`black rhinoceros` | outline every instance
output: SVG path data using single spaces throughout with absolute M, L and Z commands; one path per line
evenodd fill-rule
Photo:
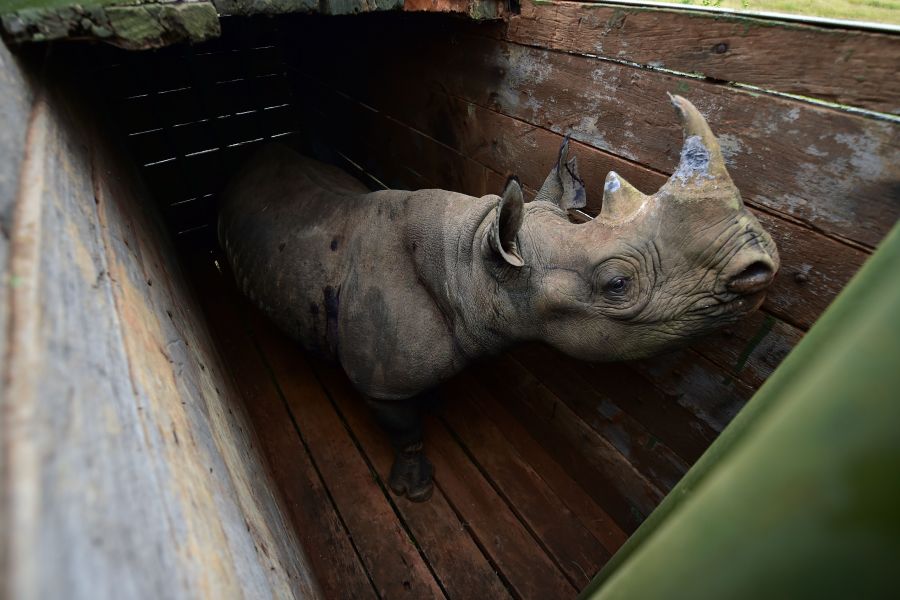
M 671 98 L 683 125 L 685 139 L 679 167 L 663 187 L 651 196 L 642 194 L 614 172 L 606 178 L 601 214 L 588 223 L 572 223 L 563 208 L 583 203 L 584 192 L 573 161 L 567 159 L 565 147 L 536 200 L 526 204 L 517 180 L 511 178 L 500 196 L 473 197 L 439 189 L 370 191 L 348 174 L 277 145 L 265 149 L 238 174 L 223 198 L 218 234 L 240 287 L 270 318 L 307 348 L 338 360 L 354 385 L 366 396 L 398 452 L 389 480 L 393 492 L 424 501 L 432 493 L 432 466 L 424 456 L 417 396 L 457 373 L 470 361 L 528 340 L 540 340 L 580 360 L 605 361 L 643 357 L 665 350 L 733 321 L 758 307 L 780 263 L 773 241 L 745 206 L 726 169 L 719 145 L 703 117 L 689 101 L 677 96 Z

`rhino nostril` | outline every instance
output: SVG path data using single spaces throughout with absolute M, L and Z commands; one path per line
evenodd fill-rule
M 755 261 L 734 277 L 729 281 L 727 286 L 730 291 L 742 294 L 749 294 L 757 292 L 767 287 L 771 282 L 775 273 L 772 267 L 768 263 L 761 261 Z

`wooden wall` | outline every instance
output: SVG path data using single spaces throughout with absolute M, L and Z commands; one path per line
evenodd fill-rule
M 524 1 L 521 14 L 502 24 L 473 24 L 458 20 L 394 15 L 298 20 L 290 59 L 295 101 L 309 148 L 356 171 L 373 184 L 406 189 L 441 187 L 473 194 L 498 193 L 507 173 L 516 173 L 533 195 L 554 162 L 563 135 L 570 132 L 588 188 L 588 216 L 599 211 L 604 175 L 613 168 L 647 194 L 657 190 L 677 163 L 682 136 L 665 92 L 684 94 L 701 109 L 720 138 L 733 176 L 747 203 L 777 240 L 783 267 L 762 310 L 738 325 L 674 354 L 625 364 L 587 365 L 539 347 L 525 347 L 474 370 L 477 384 L 506 396 L 512 410 L 587 490 L 600 499 L 625 531 L 634 529 L 756 391 L 864 261 L 900 215 L 900 129 L 896 65 L 900 62 L 900 37 L 681 11 L 615 7 L 562 1 Z M 818 102 L 783 95 L 798 94 L 823 100 Z
M 0 596 L 14 598 L 144 598 L 319 597 L 318 589 L 284 511 L 235 386 L 217 352 L 170 245 L 130 159 L 97 128 L 95 116 L 80 108 L 72 87 L 61 91 L 56 83 L 63 75 L 41 59 L 27 70 L 0 43 L 0 258 L 3 280 L 0 290 L 0 443 Z
M 437 186 L 477 195 L 499 192 L 507 172 L 517 173 L 532 196 L 553 163 L 563 135 L 570 132 L 588 187 L 587 219 L 599 210 L 604 176 L 613 168 L 649 194 L 659 187 L 677 163 L 682 136 L 665 92 L 681 93 L 697 104 L 721 139 L 733 175 L 747 202 L 777 239 L 783 267 L 763 309 L 736 326 L 670 355 L 622 364 L 586 364 L 537 347 L 523 347 L 466 373 L 463 388 L 505 398 L 509 412 L 627 532 L 633 531 L 761 385 L 869 255 L 900 214 L 900 91 L 896 86 L 900 49 L 899 36 L 712 15 L 680 10 L 653 10 L 568 2 L 527 0 L 508 23 L 477 24 L 446 16 L 386 14 L 345 17 L 298 16 L 267 20 L 223 18 L 223 39 L 194 47 L 173 47 L 154 53 L 85 57 L 110 101 L 109 109 L 171 226 L 188 245 L 214 244 L 215 197 L 243 155 L 269 139 L 299 139 L 308 151 L 351 169 L 372 185 L 412 189 Z

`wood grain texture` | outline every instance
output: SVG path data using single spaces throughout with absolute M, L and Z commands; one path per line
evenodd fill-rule
M 684 461 L 691 464 L 703 453 L 718 433 L 697 417 L 694 412 L 680 405 L 673 396 L 664 392 L 645 377 L 626 364 L 608 363 L 589 364 L 572 361 L 559 356 L 550 348 L 542 348 L 546 360 L 567 360 L 573 364 L 562 373 L 569 374 L 574 370 L 575 380 L 585 387 L 579 395 L 597 393 L 606 398 L 617 398 L 611 404 L 640 423 L 650 437 L 643 442 L 651 445 L 657 440 L 670 448 Z M 543 381 L 550 388 L 563 388 L 561 384 L 555 382 L 556 376 L 545 373 Z M 721 378 L 726 375 L 721 371 L 710 370 L 705 375 L 711 378 Z M 562 399 L 568 403 L 570 399 L 564 395 Z
M 307 360 L 294 350 L 294 345 L 267 326 L 254 326 L 254 334 L 286 400 L 292 416 L 309 445 L 311 454 L 317 465 L 366 567 L 379 596 L 394 598 L 444 598 L 444 594 L 408 533 L 398 525 L 392 507 L 363 456 L 314 375 Z
M 177 3 L 152 0 L 130 3 L 113 0 L 85 0 L 68 4 L 56 1 L 43 2 L 39 1 L 9 1 L 0 11 L 0 16 L 7 39 L 14 43 L 37 42 L 67 38 L 95 38 L 129 49 L 158 48 L 182 41 L 202 41 L 219 36 L 220 30 L 216 10 L 212 3 L 205 0 L 181 0 Z
M 456 380 L 458 384 L 452 382 L 447 386 L 452 391 L 454 385 L 458 385 L 466 390 L 468 398 L 484 418 L 490 419 L 502 433 L 503 437 L 540 477 L 547 482 L 557 495 L 603 545 L 611 557 L 625 541 L 628 537 L 602 507 L 597 504 L 551 455 L 504 406 L 503 398 L 497 397 L 487 391 L 470 372 L 463 372 Z
M 472 370 L 481 383 L 514 415 L 568 473 L 575 480 L 595 499 L 626 533 L 631 533 L 658 503 L 664 495 L 656 485 L 641 474 L 608 442 L 599 436 L 562 401 L 558 398 L 532 374 L 509 356 L 501 356 L 486 364 L 473 366 Z
M 316 597 L 320 595 L 296 538 L 289 532 L 278 500 L 271 492 L 271 479 L 255 449 L 254 437 L 204 326 L 196 321 L 197 307 L 133 170 L 97 131 L 93 117 L 55 91 L 41 92 L 29 123 L 11 233 L 11 272 L 18 282 L 9 301 L 11 343 L 4 363 L 2 429 L 7 525 L 0 538 L 8 553 L 3 575 L 4 592 L 20 598 L 96 598 L 265 596 Z
M 298 13 L 319 13 L 327 15 L 350 15 L 370 12 L 400 10 L 411 12 L 426 12 L 447 13 L 464 16 L 477 20 L 501 18 L 506 12 L 506 5 L 498 0 L 212 0 L 220 14 L 249 16 L 262 14 L 271 15 Z
M 765 312 L 759 311 L 748 316 L 739 323 L 723 331 L 715 333 L 692 344 L 692 349 L 711 361 L 727 369 L 728 373 L 755 389 L 759 388 L 780 364 L 791 350 L 802 338 L 805 333 Z
M 347 44 L 328 61 L 303 61 L 314 54 L 309 50 L 299 52 L 301 69 L 361 100 L 382 90 L 405 90 L 394 96 L 400 106 L 432 88 L 556 133 L 571 133 L 576 140 L 666 174 L 678 163 L 682 134 L 665 93 L 674 92 L 686 96 L 704 113 L 721 140 L 732 176 L 748 201 L 802 222 L 822 232 L 874 247 L 900 215 L 897 193 L 900 177 L 900 124 L 870 119 L 846 112 L 602 60 L 519 45 L 492 38 L 484 28 L 460 26 L 454 29 L 419 23 L 417 28 L 388 24 L 376 34 L 354 30 Z M 429 114 L 421 101 L 416 110 L 405 109 L 400 119 L 421 130 Z M 381 68 L 359 58 L 376 47 L 394 59 Z M 327 36 L 328 31 L 319 31 L 302 43 L 316 44 L 318 35 Z M 380 111 L 390 108 L 373 104 Z
M 608 559 L 610 555 L 575 513 L 569 509 L 557 494 L 515 450 L 506 440 L 502 432 L 469 398 L 474 393 L 452 382 L 441 391 L 444 403 L 439 416 L 474 458 L 481 470 L 488 474 L 494 485 L 538 538 L 570 581 L 580 590 L 589 582 L 590 574 L 597 572 Z
M 403 0 L 403 10 L 409 12 L 434 12 L 464 15 L 476 20 L 493 19 L 501 18 L 509 14 L 507 3 L 497 0 Z
M 501 191 L 506 179 L 500 174 L 434 139 L 410 129 L 408 124 L 367 107 L 350 98 L 300 79 L 297 83 L 299 103 L 304 109 L 300 118 L 305 131 L 318 140 L 310 150 L 314 154 L 320 154 L 325 150 L 322 145 L 337 149 L 368 172 L 376 175 L 385 187 L 397 189 L 424 189 L 438 186 L 458 190 L 477 196 Z
M 583 367 L 577 362 L 538 345 L 526 345 L 513 350 L 512 355 L 525 367 L 546 385 L 558 398 L 562 398 L 577 415 L 628 460 L 637 469 L 651 480 L 664 492 L 668 492 L 687 470 L 689 464 L 657 437 L 652 435 L 642 424 L 619 406 L 627 406 L 634 396 L 631 386 L 620 386 L 613 383 L 600 389 L 591 386 L 581 375 Z
M 504 39 L 522 44 L 606 58 L 696 74 L 720 80 L 754 85 L 765 89 L 811 97 L 886 113 L 900 114 L 900 79 L 897 66 L 900 59 L 900 36 L 848 29 L 819 27 L 731 15 L 562 1 L 537 2 L 525 0 L 518 15 L 510 16 Z
M 435 482 L 460 516 L 467 524 L 480 545 L 506 577 L 516 596 L 523 598 L 563 598 L 574 597 L 578 590 L 564 576 L 557 566 L 544 552 L 508 505 L 497 493 L 469 459 L 445 426 L 433 417 L 428 417 L 425 424 L 425 437 L 429 457 L 435 465 Z
M 694 415 L 695 423 L 701 423 L 703 428 L 709 428 L 718 434 L 740 410 L 753 394 L 755 389 L 726 372 L 717 377 L 711 375 L 717 371 L 710 361 L 697 353 L 686 351 L 681 351 L 639 361 L 632 361 L 627 364 L 665 394 L 670 402 L 674 402 Z
M 216 271 L 211 258 L 207 256 L 201 259 L 196 257 L 193 272 L 202 291 L 201 300 L 219 349 L 223 355 L 235 384 L 241 392 L 248 415 L 259 435 L 259 444 L 269 463 L 298 537 L 304 548 L 325 598 L 377 598 L 376 593 L 324 485 L 315 468 L 268 368 L 258 351 L 248 325 L 246 315 L 255 310 L 239 296 L 228 273 L 221 274 Z
M 450 598 L 473 598 L 478 597 L 505 598 L 511 596 L 491 564 L 470 535 L 467 524 L 458 517 L 439 486 L 428 501 L 420 504 L 404 498 L 393 497 L 393 502 Z M 376 470 L 382 482 L 388 480 L 394 453 L 386 435 L 378 428 L 371 414 L 366 410 L 363 399 L 354 389 L 339 367 L 314 360 L 313 365 L 319 380 L 324 386 Z
M 34 91 L 17 59 L 0 42 L 0 98 L 5 99 L 0 104 L 0 120 L 7 125 L 0 129 L 0 156 L 5 157 L 0 163 L 0 274 L 0 356 L 3 364 L 8 365 L 11 359 L 8 348 L 10 330 L 9 321 L 10 295 L 13 291 L 12 268 L 9 263 L 13 213 L 19 191 L 19 181 L 24 155 L 21 150 L 24 146 L 34 98 Z M 11 526 L 10 497 L 10 468 L 4 428 L 0 425 L 0 531 L 9 531 Z M 0 541 L 0 581 L 8 581 L 9 562 L 12 550 L 9 543 Z M 0 369 L 0 412 L 8 410 L 4 399 L 9 397 L 7 376 L 4 369 Z

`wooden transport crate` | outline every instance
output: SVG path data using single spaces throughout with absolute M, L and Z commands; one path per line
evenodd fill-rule
M 0 489 L 0 586 L 15 598 L 324 597 L 575 598 L 671 490 L 784 359 L 896 223 L 900 210 L 900 35 L 892 29 L 861 29 L 847 23 L 765 19 L 718 12 L 558 0 L 524 0 L 520 6 L 496 2 L 406 2 L 317 3 L 220 1 L 152 3 L 162 30 L 139 37 L 110 1 L 72 15 L 8 9 L 2 16 L 10 49 L 0 43 L 0 261 L 5 277 L 0 293 Z M 665 92 L 685 95 L 705 114 L 722 143 L 730 171 L 746 202 L 778 243 L 783 265 L 762 309 L 742 322 L 676 353 L 629 363 L 588 365 L 539 346 L 525 346 L 472 367 L 441 388 L 427 420 L 426 443 L 437 468 L 435 497 L 422 505 L 395 498 L 386 487 L 391 449 L 340 369 L 303 354 L 236 293 L 215 241 L 216 200 L 228 178 L 251 151 L 275 139 L 351 171 L 372 188 L 445 188 L 477 196 L 500 192 L 507 173 L 516 173 L 532 198 L 554 162 L 564 135 L 570 134 L 587 186 L 588 206 L 572 218 L 589 219 L 599 211 L 605 174 L 614 169 L 648 194 L 662 185 L 676 165 L 682 137 Z M 192 29 L 181 13 L 198 10 L 205 26 Z M 73 38 L 98 37 L 136 51 Z

